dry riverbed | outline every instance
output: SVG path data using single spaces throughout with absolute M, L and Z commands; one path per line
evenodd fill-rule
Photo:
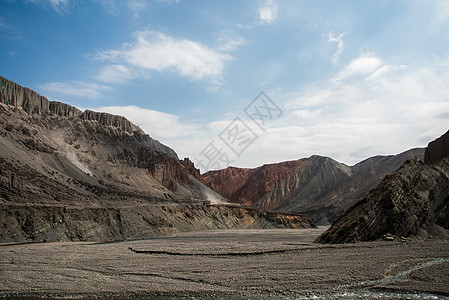
M 394 299 L 449 299 L 449 241 L 422 239 L 410 239 L 405 242 L 391 241 L 338 245 L 320 245 L 311 243 L 324 229 L 294 230 L 236 230 L 181 233 L 153 239 L 112 243 L 53 243 L 0 245 L 0 298 L 21 298 L 124 299 L 144 299 L 148 298 L 165 299 L 177 298 L 236 299 L 360 299 L 371 298 Z

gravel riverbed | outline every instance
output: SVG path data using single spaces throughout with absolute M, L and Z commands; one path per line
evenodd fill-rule
M 409 239 L 405 241 L 381 241 L 365 243 L 334 245 L 321 245 L 311 243 L 325 229 L 226 230 L 180 233 L 153 239 L 108 243 L 68 242 L 30 244 L 0 244 L 0 298 L 57 299 L 63 298 L 78 299 L 150 299 L 194 298 L 209 299 L 364 299 L 368 298 L 389 299 L 449 299 L 449 241 L 429 239 Z

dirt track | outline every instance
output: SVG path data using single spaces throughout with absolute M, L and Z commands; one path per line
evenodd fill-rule
M 449 275 L 449 241 L 427 240 L 411 240 L 404 242 L 379 242 L 339 245 L 319 245 L 310 243 L 323 229 L 305 229 L 301 230 L 240 230 L 193 232 L 146 240 L 104 244 L 88 243 L 53 243 L 10 245 L 0 245 L 0 296 L 11 298 L 56 298 L 60 297 L 91 298 L 117 298 L 139 299 L 153 297 L 164 299 L 175 297 L 185 297 L 255 299 L 261 298 L 294 299 L 327 299 L 331 298 L 358 299 L 379 297 L 386 299 L 418 299 L 437 296 L 442 299 L 449 299 Z

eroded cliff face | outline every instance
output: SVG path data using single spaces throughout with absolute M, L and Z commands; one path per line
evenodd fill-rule
M 55 114 L 64 117 L 73 117 L 94 121 L 103 126 L 111 126 L 119 128 L 128 133 L 132 134 L 136 132 L 142 135 L 146 135 L 141 129 L 122 116 L 115 115 L 87 110 L 83 112 L 75 107 L 58 101 L 49 101 L 46 97 L 42 96 L 30 89 L 21 86 L 0 76 L 0 99 L 1 103 L 11 106 L 17 109 L 21 109 L 29 114 L 38 114 L 42 115 L 49 114 Z
M 63 117 L 80 117 L 83 113 L 83 112 L 75 107 L 72 106 L 61 102 L 54 101 L 50 101 L 49 104 L 49 112 Z
M 112 126 L 121 129 L 126 132 L 131 133 L 137 132 L 141 134 L 145 134 L 142 129 L 133 124 L 124 117 L 122 116 L 114 115 L 107 113 L 97 112 L 89 110 L 85 110 L 80 117 L 84 120 L 91 120 L 96 121 L 100 124 L 104 126 Z
M 253 169 L 246 169 L 230 167 L 224 170 L 212 171 L 203 174 L 203 179 L 206 184 L 225 197 L 236 203 L 269 210 L 302 213 L 308 214 L 317 222 L 321 224 L 330 224 L 353 203 L 362 197 L 386 175 L 398 168 L 403 162 L 416 156 L 422 158 L 424 153 L 424 149 L 413 149 L 394 156 L 379 156 L 370 158 L 351 167 L 326 157 L 314 156 L 299 160 L 266 165 Z
M 49 112 L 49 103 L 48 99 L 29 89 L 21 86 L 0 76 L 0 97 L 1 103 L 7 104 L 12 106 L 16 108 L 22 108 L 25 112 L 30 113 L 35 113 L 40 114 Z

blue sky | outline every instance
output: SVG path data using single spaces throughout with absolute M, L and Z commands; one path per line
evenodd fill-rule
M 182 157 L 190 157 L 203 170 L 227 166 L 254 167 L 262 164 L 302 158 L 315 154 L 328 156 L 351 165 L 370 156 L 381 154 L 395 154 L 413 147 L 423 146 L 449 129 L 449 1 L 379 1 L 306 1 L 286 0 L 241 1 L 46 0 L 0 0 L 0 75 L 32 89 L 52 100 L 59 100 L 83 109 L 87 108 L 124 115 L 153 137 L 170 146 Z M 257 124 L 244 110 L 262 91 L 280 110 Z M 251 135 L 231 140 L 233 128 Z

